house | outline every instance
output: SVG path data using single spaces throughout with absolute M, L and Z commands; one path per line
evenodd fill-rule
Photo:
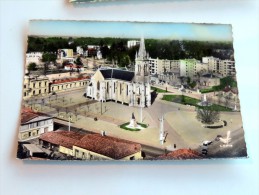
M 42 158 L 46 157 L 46 153 L 40 148 L 34 144 L 23 144 L 22 146 L 25 153 L 26 151 L 26 156 L 29 157 L 37 157 Z
M 26 141 L 31 140 L 37 138 L 42 134 L 44 133 L 53 131 L 53 119 L 52 117 L 42 113 L 33 112 L 31 109 L 27 108 L 22 108 L 21 117 L 21 121 L 19 129 L 18 137 L 19 141 Z
M 40 136 L 39 141 L 42 146 L 46 148 L 49 148 L 53 150 L 58 151 L 67 155 L 73 156 L 73 147 L 76 142 L 81 139 L 84 135 L 77 133 L 76 133 L 72 131 L 68 131 L 58 130 L 59 131 L 49 132 L 45 133 Z
M 220 78 L 213 74 L 209 73 L 205 74 L 200 77 L 200 85 L 204 87 L 211 87 L 220 85 Z
M 141 145 L 133 142 L 121 139 L 108 136 L 104 134 L 89 134 L 83 135 L 75 132 L 59 130 L 57 131 L 45 133 L 40 136 L 40 142 L 43 146 L 77 158 L 77 159 L 92 160 L 138 160 L 142 159 L 141 152 Z
M 140 160 L 142 159 L 141 152 L 141 145 L 133 142 L 121 139 L 108 136 L 99 134 L 89 134 L 87 135 L 86 135 L 81 139 L 77 141 L 73 147 L 74 156 L 77 158 L 85 159 L 90 160 Z

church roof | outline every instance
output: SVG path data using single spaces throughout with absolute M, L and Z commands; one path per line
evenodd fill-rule
M 128 81 L 132 81 L 134 77 L 135 73 L 130 71 L 123 70 L 117 69 L 100 69 L 101 74 L 102 74 L 105 79 L 116 79 Z

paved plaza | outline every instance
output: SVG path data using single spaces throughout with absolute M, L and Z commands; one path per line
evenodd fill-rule
M 159 93 L 151 107 L 142 109 L 142 122 L 141 119 L 141 112 L 140 108 L 127 106 L 120 103 L 112 102 L 99 102 L 83 97 L 84 89 L 69 92 L 65 92 L 45 98 L 43 102 L 42 99 L 35 100 L 34 105 L 27 102 L 33 109 L 50 114 L 53 116 L 66 121 L 70 120 L 72 126 L 94 132 L 99 133 L 105 130 L 107 135 L 126 139 L 146 145 L 169 150 L 184 148 L 198 149 L 204 140 L 214 140 L 217 135 L 225 136 L 229 130 L 233 133 L 239 135 L 243 138 L 242 122 L 240 112 L 220 112 L 220 119 L 226 121 L 227 125 L 222 128 L 212 129 L 203 127 L 203 124 L 196 119 L 196 114 L 195 107 L 175 103 L 162 100 L 163 94 Z M 138 122 L 141 122 L 147 125 L 148 127 L 139 131 L 130 131 L 119 128 L 120 125 L 130 121 L 133 112 Z M 159 140 L 159 120 L 163 115 L 165 119 L 164 126 L 166 137 L 165 143 L 161 144 Z M 166 94 L 180 94 L 180 92 L 176 90 Z M 197 96 L 197 94 L 192 94 L 192 96 Z

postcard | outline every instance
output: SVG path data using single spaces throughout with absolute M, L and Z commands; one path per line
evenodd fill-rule
M 27 51 L 25 55 L 25 73 L 23 83 L 23 97 L 18 138 L 17 158 L 32 160 L 80 160 L 84 161 L 97 160 L 175 160 L 229 158 L 247 157 L 247 153 L 239 101 L 232 33 L 232 27 L 228 24 L 163 23 L 131 22 L 67 21 L 43 20 L 31 20 L 29 26 Z

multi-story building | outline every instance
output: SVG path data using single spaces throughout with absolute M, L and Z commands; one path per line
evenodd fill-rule
M 34 63 L 38 64 L 41 63 L 43 52 L 28 52 L 30 53 L 26 53 L 26 65 L 27 67 L 30 63 Z
M 228 76 L 235 76 L 236 74 L 235 66 L 235 62 L 231 60 L 221 60 L 219 64 L 219 72 L 223 77 Z
M 52 131 L 53 131 L 53 118 L 47 115 L 35 112 L 27 108 L 23 108 L 21 114 L 21 124 L 20 124 L 18 137 L 19 141 L 26 141 L 37 138 L 42 134 L 45 133 Z
M 236 74 L 235 67 L 235 62 L 231 60 L 221 60 L 221 59 L 210 56 L 211 57 L 203 57 L 202 60 L 203 63 L 208 65 L 208 68 L 210 72 L 221 74 L 221 76 L 225 77 L 228 76 L 234 76 Z
M 74 59 L 73 49 L 59 49 L 58 52 L 57 58 L 60 63 L 64 63 L 62 62 L 67 61 L 73 63 Z
M 201 62 L 195 59 L 183 59 L 185 60 L 180 60 L 180 76 L 186 77 L 190 77 L 193 78 L 195 76 L 199 73 L 204 73 L 208 71 L 208 65 Z
M 50 91 L 51 93 L 56 92 L 54 93 L 62 92 L 70 90 L 78 89 L 83 88 L 87 87 L 85 86 L 89 83 L 89 79 L 88 77 L 84 77 L 82 78 L 70 78 L 58 79 L 52 80 L 52 82 L 50 84 Z
M 24 76 L 23 94 L 23 98 L 25 99 L 29 98 L 33 96 L 36 97 L 48 95 L 49 93 L 49 80 L 47 77 L 43 76 L 36 77 L 34 76 L 26 76 L 28 75 Z
M 58 78 L 60 77 L 55 78 L 46 76 L 34 77 L 36 76 L 24 76 L 24 78 L 23 99 L 27 99 L 33 97 L 43 97 L 48 95 L 51 93 L 56 92 L 54 93 L 60 92 L 77 89 L 84 88 L 90 80 L 88 76 L 76 77 L 68 77 Z
M 140 41 L 136 40 L 130 40 L 128 41 L 127 42 L 127 48 L 131 48 L 140 44 Z
M 151 75 L 162 74 L 166 72 L 170 72 L 179 70 L 180 68 L 180 61 L 178 60 L 171 60 L 155 58 L 149 58 L 149 63 L 150 73 Z

